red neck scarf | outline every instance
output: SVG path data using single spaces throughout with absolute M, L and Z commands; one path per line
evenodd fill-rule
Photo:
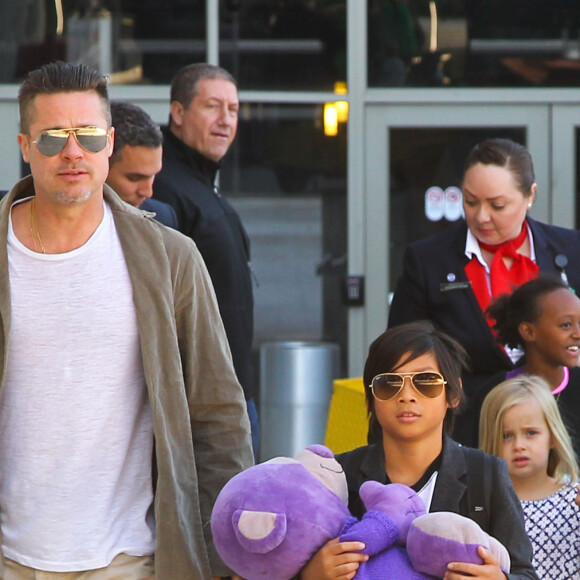
M 488 286 L 484 267 L 475 256 L 465 267 L 465 273 L 472 284 L 472 288 L 482 311 L 485 312 L 493 297 L 512 292 L 514 288 L 538 276 L 539 266 L 529 258 L 516 252 L 524 243 L 528 236 L 528 227 L 526 221 L 524 221 L 521 232 L 515 239 L 496 245 L 488 244 L 478 241 L 480 248 L 493 254 L 493 259 L 490 268 L 490 278 L 491 294 Z M 504 258 L 511 258 L 513 261 L 509 269 L 505 266 Z

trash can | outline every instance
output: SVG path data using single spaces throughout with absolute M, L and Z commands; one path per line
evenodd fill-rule
M 260 461 L 264 461 L 277 456 L 294 456 L 297 452 L 311 444 L 324 442 L 328 412 L 332 391 L 333 380 L 338 377 L 340 361 L 340 350 L 338 344 L 317 342 L 295 341 L 269 342 L 260 345 L 260 422 L 261 426 Z

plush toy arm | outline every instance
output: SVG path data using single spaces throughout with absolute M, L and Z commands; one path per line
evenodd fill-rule
M 379 553 L 391 547 L 397 539 L 399 534 L 399 530 L 390 517 L 381 512 L 373 510 L 365 513 L 361 521 L 357 522 L 350 526 L 348 532 L 340 536 L 340 542 L 359 541 L 365 543 L 365 548 L 362 552 L 371 556 Z
M 353 516 L 349 516 L 339 534 L 339 536 L 345 535 L 353 526 L 359 522 L 359 520 Z
M 425 514 L 425 504 L 414 490 L 404 485 L 396 483 L 384 485 L 376 481 L 369 480 L 362 484 L 359 491 L 359 495 L 365 506 L 367 511 L 377 511 L 387 514 L 398 530 L 397 542 L 401 545 L 405 545 L 410 524 L 417 517 Z

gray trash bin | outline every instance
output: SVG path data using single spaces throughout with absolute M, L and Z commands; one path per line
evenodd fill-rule
M 260 421 L 261 427 L 260 460 L 264 461 L 276 456 L 294 456 L 297 452 L 311 444 L 324 442 L 329 405 L 331 397 L 333 380 L 339 376 L 340 350 L 338 344 L 317 342 L 287 341 L 285 342 L 268 342 L 261 345 L 260 352 Z

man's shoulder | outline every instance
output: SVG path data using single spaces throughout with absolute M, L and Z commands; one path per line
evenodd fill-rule
M 196 168 L 179 159 L 175 159 L 171 157 L 164 157 L 162 169 L 156 176 L 154 184 L 154 190 L 155 194 L 167 192 L 172 192 L 177 195 L 186 195 L 186 192 L 206 192 L 211 191 L 211 187 L 202 181 L 196 172 Z
M 176 213 L 173 207 L 167 203 L 159 200 L 150 198 L 145 200 L 141 205 L 139 209 L 155 213 L 155 219 L 168 227 L 177 228 L 178 222 Z

